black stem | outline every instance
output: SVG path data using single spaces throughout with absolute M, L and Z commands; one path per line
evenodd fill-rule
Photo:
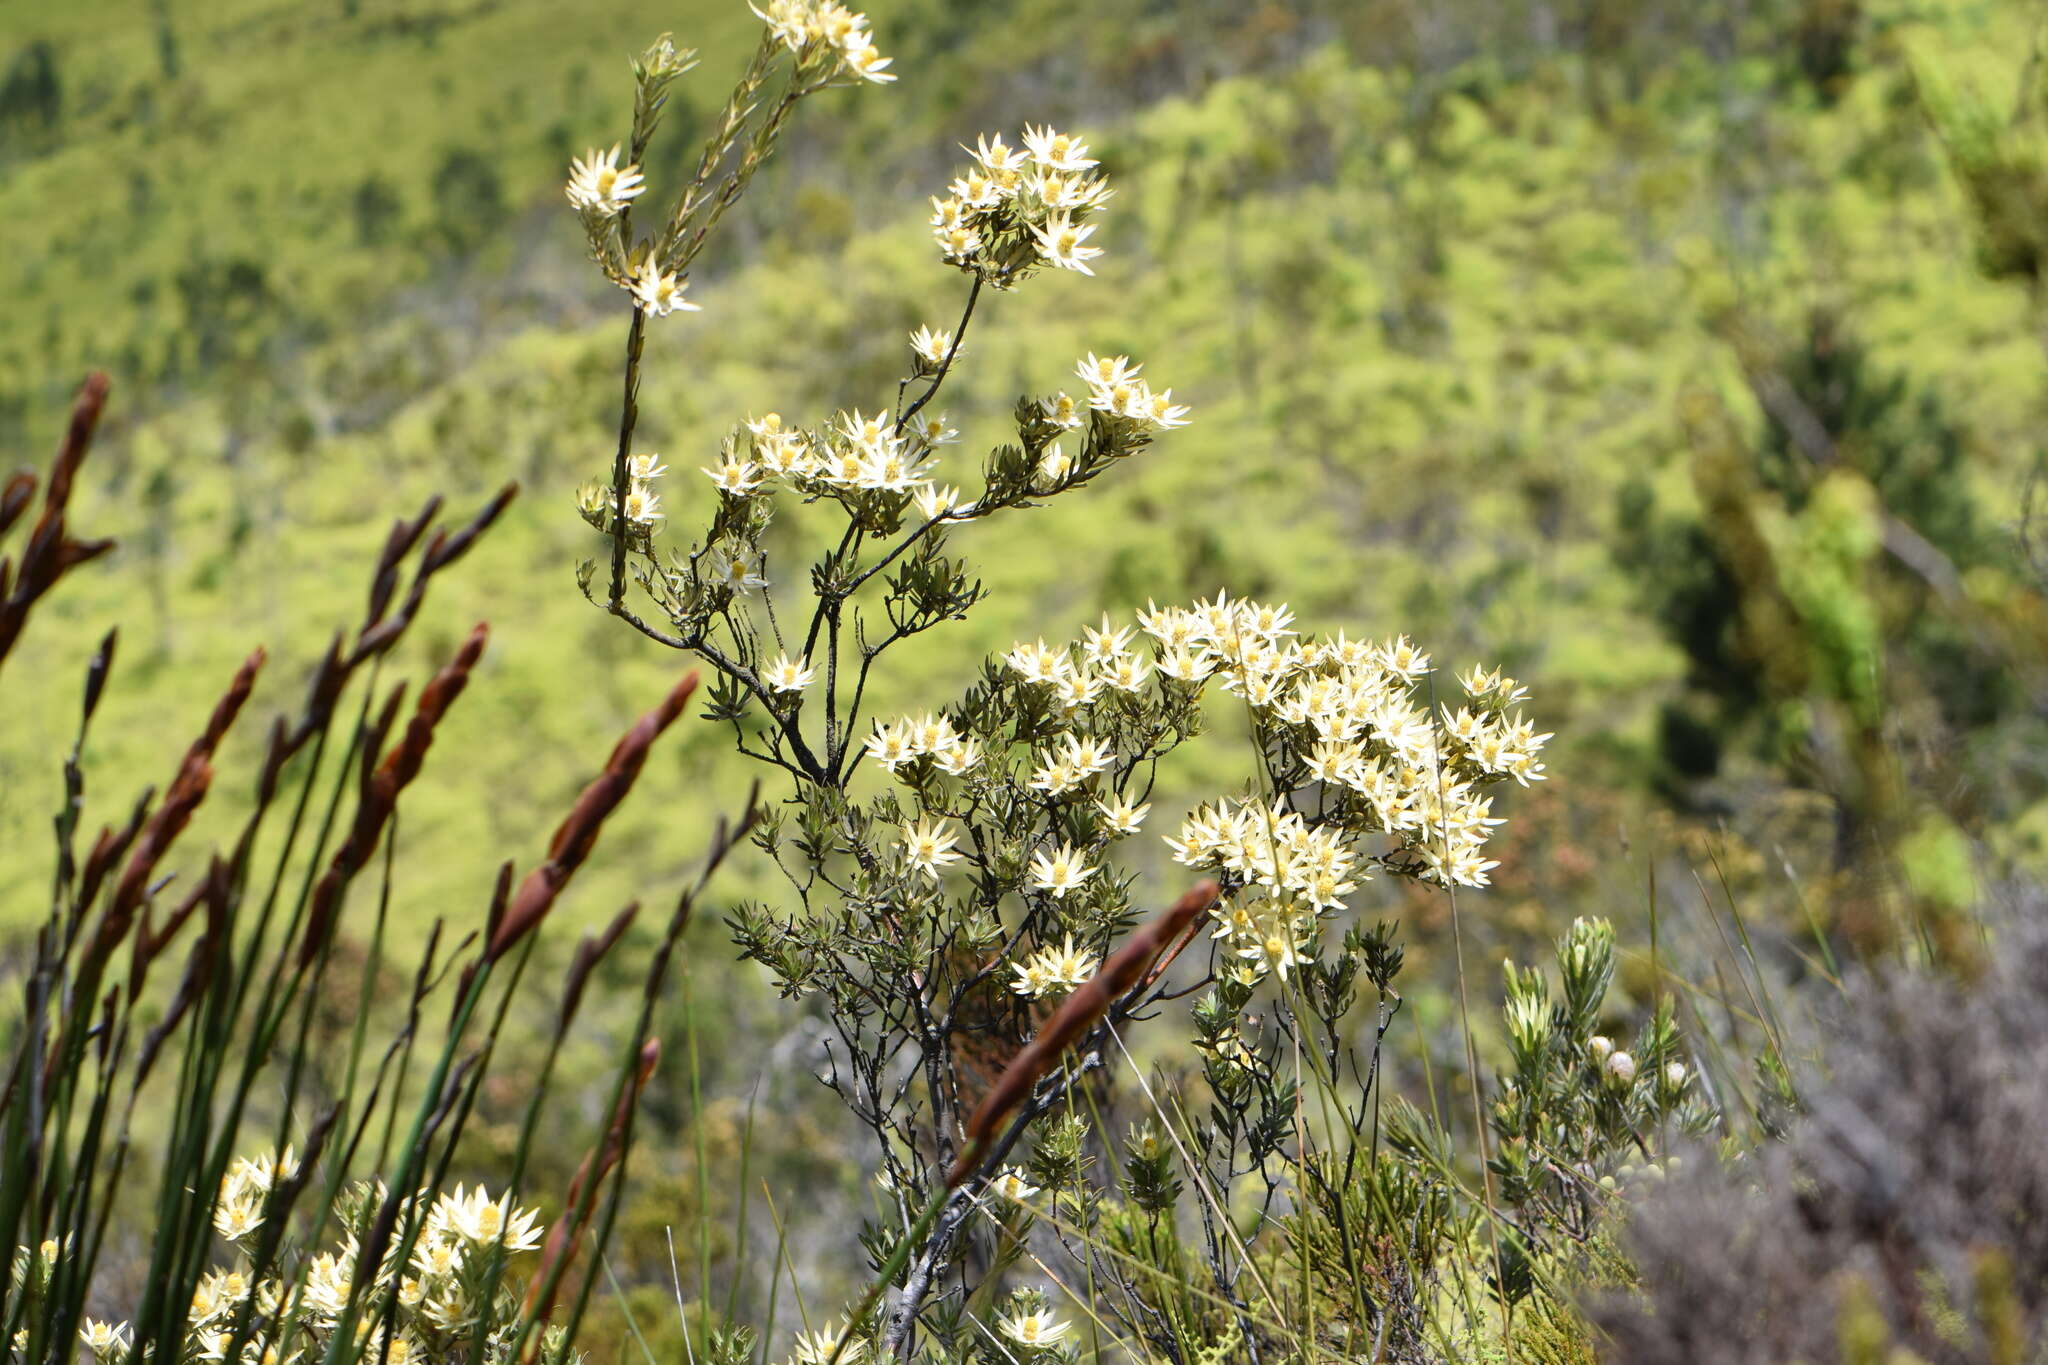
M 778 712 L 773 695 L 758 676 L 699 634 L 686 637 L 664 631 L 648 623 L 620 604 L 614 603 L 610 612 L 649 638 L 674 649 L 696 653 L 720 672 L 747 688 L 775 718 L 805 776 L 821 785 L 829 785 L 828 774 L 802 737 L 794 711 L 786 716 Z
M 983 285 L 982 277 L 978 273 L 968 295 L 963 313 L 947 353 L 934 375 L 930 385 L 897 420 L 895 431 L 899 435 L 905 426 L 935 395 L 949 372 L 951 365 L 961 346 Z
M 623 602 L 628 535 L 628 524 L 625 508 L 628 486 L 628 469 L 631 443 L 637 421 L 637 396 L 645 331 L 645 311 L 636 304 L 628 334 L 621 422 L 613 475 L 612 569 L 609 600 L 611 610 L 617 614 Z

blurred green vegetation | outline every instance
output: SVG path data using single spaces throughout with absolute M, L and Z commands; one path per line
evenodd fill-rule
M 2040 450 L 2048 169 L 2040 9 L 2021 0 L 1502 3 L 1352 0 L 1111 4 L 873 0 L 875 34 L 902 81 L 813 101 L 698 269 L 698 312 L 652 326 L 641 442 L 670 459 L 672 505 L 712 496 L 696 475 L 734 421 L 772 408 L 807 422 L 889 399 L 914 325 L 953 326 L 963 286 L 929 246 L 923 207 L 978 132 L 1049 120 L 1089 136 L 1116 186 L 1096 279 L 1046 278 L 984 304 L 949 392 L 968 483 L 1018 395 L 1062 388 L 1082 352 L 1129 353 L 1194 409 L 1195 424 L 1059 512 L 1002 521 L 959 538 L 994 592 L 972 620 L 907 647 L 876 697 L 883 710 L 951 701 L 981 656 L 1022 636 L 1068 637 L 1100 612 L 1230 590 L 1292 601 L 1308 628 L 1406 634 L 1450 663 L 1499 662 L 1527 684 L 1552 745 L 1549 788 L 1514 800 L 1484 933 L 1528 947 L 1580 912 L 1641 924 L 1647 862 L 1677 849 L 1783 916 L 1875 938 L 1883 882 L 1923 909 L 1967 905 L 1986 866 L 2040 861 L 2048 844 L 2041 575 L 2015 534 Z M 439 491 L 461 512 L 513 478 L 527 493 L 433 601 L 404 663 L 418 673 L 481 618 L 495 627 L 483 679 L 442 730 L 460 765 L 429 762 L 396 845 L 407 925 L 479 914 L 499 860 L 532 856 L 613 738 L 685 665 L 586 605 L 571 570 L 595 545 L 569 499 L 610 465 L 627 303 L 588 267 L 559 186 L 571 155 L 625 136 L 628 56 L 665 28 L 704 51 L 648 161 L 654 199 L 665 196 L 759 29 L 742 3 L 559 5 L 538 0 L 111 0 L 0 9 L 0 439 L 10 465 L 43 455 L 85 367 L 111 369 L 116 400 L 75 521 L 122 544 L 43 609 L 11 666 L 39 681 L 0 732 L 0 889 L 39 888 L 77 680 L 99 628 L 122 623 L 124 658 L 90 751 L 92 821 L 161 780 L 236 661 L 260 640 L 286 692 L 360 603 L 361 573 L 390 521 Z M 658 903 L 751 775 L 722 730 L 696 726 L 666 744 L 561 915 L 596 921 L 636 894 Z M 1244 771 L 1227 729 L 1169 776 L 1168 806 Z M 644 1247 L 700 1197 L 728 1227 L 734 1190 L 676 1187 L 628 1236 Z M 707 1091 L 744 1094 L 752 1058 L 706 1058 Z M 696 977 L 741 1000 L 713 926 Z M 1405 904 L 1425 971 L 1443 907 Z M 711 1155 L 737 1151 L 746 1114 L 720 1100 Z M 792 1026 L 756 999 L 734 1026 L 766 1036 Z M 741 858 L 720 893 L 767 890 Z M 221 828 L 239 794 L 224 790 L 200 832 Z M 1892 522 L 1936 553 L 1902 560 Z M 20 923 L 42 907 L 9 894 L 0 912 Z

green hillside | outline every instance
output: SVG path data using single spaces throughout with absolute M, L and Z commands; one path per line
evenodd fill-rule
M 641 440 L 682 470 L 671 504 L 711 495 L 694 474 L 735 420 L 772 408 L 812 422 L 888 396 L 913 325 L 952 325 L 961 287 L 931 252 L 921 208 L 975 132 L 1051 117 L 1089 133 L 1116 185 L 1097 279 L 1046 278 L 983 309 L 953 395 L 968 477 L 1019 392 L 1057 388 L 1082 352 L 1130 353 L 1195 407 L 1195 424 L 1082 502 L 962 537 L 996 592 L 972 623 L 933 635 L 883 689 L 884 707 L 948 699 L 987 650 L 1140 604 L 1232 589 L 1287 598 L 1313 626 L 1411 635 L 1449 661 L 1498 660 L 1531 685 L 1557 749 L 1558 799 L 1634 823 L 1660 808 L 1658 718 L 1688 663 L 1617 553 L 1636 506 L 1681 515 L 1697 505 L 1684 404 L 1717 394 L 1744 432 L 1763 430 L 1733 335 L 1798 338 L 1816 308 L 1840 318 L 1875 372 L 1936 396 L 1965 453 L 1956 475 L 1988 534 L 2006 535 L 2041 415 L 2040 345 L 2027 292 L 1980 270 L 1972 217 L 1918 98 L 1909 53 L 1931 53 L 1994 101 L 2031 29 L 2025 6 L 1871 7 L 1849 72 L 1822 89 L 1787 68 L 1767 15 L 1754 16 L 1725 58 L 1626 31 L 1611 52 L 1521 47 L 1476 27 L 1467 51 L 1408 51 L 1346 5 L 1219 6 L 1179 16 L 1045 2 L 1017 7 L 875 6 L 902 82 L 818 99 L 697 273 L 701 313 L 663 320 L 650 343 Z M 7 314 L 0 321 L 0 404 L 11 448 L 38 454 L 52 442 L 66 389 L 89 364 L 114 372 L 117 407 L 83 519 L 123 548 L 47 613 L 15 666 L 48 681 L 0 741 L 0 885 L 31 875 L 55 786 L 44 736 L 67 723 L 90 622 L 121 621 L 126 665 L 94 749 L 102 800 L 166 772 L 185 728 L 251 642 L 303 670 L 331 625 L 358 610 L 361 569 L 390 520 L 438 490 L 460 509 L 514 478 L 526 491 L 480 556 L 436 596 L 421 660 L 447 649 L 476 617 L 492 621 L 491 684 L 454 715 L 449 747 L 475 761 L 428 771 L 432 825 L 405 831 L 421 908 L 475 904 L 501 855 L 532 850 L 616 731 L 683 665 L 586 606 L 569 570 L 592 546 L 568 499 L 608 462 L 625 306 L 588 268 L 558 187 L 569 154 L 623 135 L 626 56 L 663 27 L 705 50 L 649 171 L 658 197 L 757 27 L 742 5 L 615 5 L 590 18 L 539 3 L 158 4 L 9 13 L 0 42 L 16 73 L 55 71 L 56 97 L 10 96 L 0 153 Z M 674 746 L 580 895 L 592 915 L 679 867 L 715 791 L 738 792 L 744 774 L 714 731 Z M 1971 831 L 2003 848 L 2044 819 L 2024 781 Z M 2004 611 L 2024 592 L 2016 559 L 1992 555 L 1970 571 L 1971 598 Z M 1498 895 L 1513 903 L 1551 874 L 1508 865 Z M 1239 761 L 1217 740 L 1215 775 Z

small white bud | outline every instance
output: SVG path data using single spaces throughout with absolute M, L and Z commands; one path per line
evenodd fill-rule
M 1635 1078 L 1637 1069 L 1635 1061 L 1626 1051 L 1614 1051 L 1605 1059 L 1604 1068 L 1609 1078 L 1618 1085 L 1625 1086 L 1631 1083 Z
M 1613 1042 L 1605 1036 L 1597 1035 L 1589 1039 L 1589 1049 L 1596 1061 L 1604 1062 L 1613 1051 Z
M 1688 1073 L 1684 1064 L 1677 1062 L 1672 1062 L 1664 1069 L 1664 1079 L 1668 1088 L 1675 1091 L 1684 1087 L 1688 1078 Z

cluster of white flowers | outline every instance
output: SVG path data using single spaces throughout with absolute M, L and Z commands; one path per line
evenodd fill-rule
M 298 1168 L 294 1150 L 288 1145 L 281 1153 L 264 1152 L 259 1158 L 237 1158 L 224 1176 L 214 1211 L 214 1224 L 217 1232 L 225 1241 L 238 1244 L 254 1234 L 264 1222 L 264 1204 L 276 1183 L 295 1178 Z
M 1113 193 L 1103 176 L 1088 173 L 1098 164 L 1082 139 L 1051 130 L 1026 126 L 1021 149 L 1010 147 L 1000 134 L 981 136 L 970 153 L 974 162 L 952 182 L 947 198 L 934 198 L 931 228 L 943 258 L 1002 289 L 1039 263 L 1092 275 L 1088 262 L 1102 255 L 1101 248 L 1085 245 L 1096 225 L 1087 221 Z
M 893 516 L 912 509 L 927 523 L 967 521 L 995 509 L 934 478 L 941 447 L 957 442 L 959 433 L 944 414 L 920 415 L 901 422 L 886 412 L 869 413 L 843 410 L 821 429 L 808 430 L 787 422 L 778 411 L 744 421 L 721 445 L 717 460 L 701 470 L 721 496 L 732 501 L 771 497 L 785 486 L 805 498 L 884 499 L 884 511 Z M 1034 413 L 1055 428 L 1079 429 L 1095 411 L 1112 420 L 1110 457 L 1136 447 L 1149 432 L 1186 425 L 1189 408 L 1173 402 L 1171 389 L 1154 392 L 1127 356 L 1099 357 L 1091 353 L 1075 365 L 1088 390 L 1085 402 L 1062 392 L 1035 402 Z M 633 455 L 625 511 L 631 532 L 644 541 L 663 521 L 662 500 L 651 482 L 668 470 L 657 454 Z M 951 334 L 924 327 L 910 335 L 914 369 L 921 375 L 935 374 L 959 353 Z M 816 676 L 810 661 L 781 656 L 763 669 L 761 684 L 782 694 L 801 693 Z M 739 594 L 764 583 L 750 550 L 730 548 L 714 566 L 714 577 Z M 1068 484 L 1074 464 L 1055 441 L 1040 453 L 1030 493 L 1052 493 Z M 612 526 L 612 500 L 609 484 L 593 482 L 578 491 L 578 508 L 586 521 L 603 532 Z M 1132 691 L 1141 685 L 1147 667 L 1127 657 L 1126 672 L 1106 675 L 1111 684 L 1121 675 Z M 978 759 L 971 747 L 949 760 L 949 772 L 965 773 Z
M 837 70 L 874 83 L 890 83 L 898 78 L 887 70 L 893 60 L 881 56 L 872 39 L 866 16 L 827 0 L 769 0 L 765 10 L 750 5 L 754 13 L 768 25 L 772 35 L 800 60 L 827 54 L 836 61 Z
M 644 246 L 627 259 L 619 218 L 648 187 L 638 164 L 619 165 L 621 150 L 617 144 L 607 151 L 590 150 L 581 158 L 573 159 L 564 193 L 581 219 L 593 253 L 613 281 L 633 295 L 637 307 L 648 316 L 663 317 L 677 311 L 698 311 L 700 306 L 685 297 L 686 275 L 663 268 L 658 253 Z
M 631 455 L 627 464 L 629 483 L 623 509 L 627 521 L 633 529 L 645 533 L 658 528 L 664 518 L 660 494 L 654 491 L 651 482 L 668 471 L 658 454 Z M 577 495 L 578 510 L 591 525 L 600 529 L 609 529 L 614 511 L 613 492 L 607 484 L 594 482 L 582 486 Z
M 1217 928 L 1247 981 L 1288 974 L 1314 953 L 1321 925 L 1371 873 L 1359 841 L 1371 835 L 1394 841 L 1380 856 L 1394 871 L 1439 884 L 1484 886 L 1495 863 L 1483 855 L 1495 818 L 1485 788 L 1509 778 L 1524 784 L 1544 777 L 1538 756 L 1549 737 L 1511 708 L 1527 695 L 1511 678 L 1475 668 L 1460 679 L 1465 704 L 1433 712 L 1416 700 L 1432 661 L 1403 637 L 1373 644 L 1340 634 L 1323 642 L 1298 635 L 1291 608 L 1221 595 L 1188 608 L 1151 606 L 1137 615 L 1137 629 L 1103 620 L 1066 646 L 1020 641 L 1001 660 L 1012 676 L 1053 704 L 1056 729 L 1041 731 L 1022 779 L 1027 789 L 1061 805 L 1089 804 L 1101 843 L 1137 832 L 1150 809 L 1121 790 L 1130 759 L 1089 725 L 1089 708 L 1107 695 L 1177 689 L 1192 698 L 1214 683 L 1249 706 L 1267 743 L 1298 786 L 1322 788 L 1314 819 L 1286 802 L 1219 800 L 1195 809 L 1166 843 L 1178 863 L 1219 874 L 1238 892 L 1217 910 Z M 870 759 L 906 783 L 922 780 L 921 760 L 956 778 L 983 772 L 987 754 L 946 715 L 929 713 L 878 724 L 866 747 Z M 1098 874 L 1087 842 L 1037 848 L 1026 871 L 1027 886 L 1061 900 Z M 905 827 L 902 845 L 908 865 L 934 879 L 959 858 L 955 827 L 930 816 Z M 1068 983 L 1050 967 L 1064 960 L 1057 950 L 1044 948 L 1014 970 L 1020 993 L 1037 997 Z
M 42 1240 L 34 1251 L 24 1246 L 15 1246 L 11 1259 L 11 1286 L 16 1293 L 32 1297 L 46 1290 L 68 1245 L 52 1238 Z M 124 1350 L 128 1335 L 127 1324 L 109 1324 L 86 1317 L 80 1331 L 80 1342 L 100 1358 L 102 1345 L 107 1351 Z M 31 1343 L 31 1332 L 22 1327 L 11 1338 L 10 1365 L 24 1361 Z
M 1155 392 L 1141 376 L 1142 365 L 1134 365 L 1124 356 L 1101 358 L 1091 353 L 1076 365 L 1076 373 L 1089 388 L 1089 409 L 1149 424 L 1157 429 L 1166 430 L 1188 425 L 1190 408 L 1173 402 L 1171 388 Z M 1062 393 L 1047 403 L 1048 418 L 1058 424 L 1080 424 L 1074 401 Z
M 534 1212 L 514 1209 L 508 1197 L 493 1198 L 482 1186 L 468 1192 L 461 1186 L 439 1195 L 429 1209 L 407 1265 L 392 1262 L 380 1268 L 379 1282 L 397 1282 L 399 1306 L 407 1317 L 391 1341 L 394 1352 L 422 1337 L 434 1340 L 465 1336 L 476 1324 L 484 1307 L 476 1273 L 488 1263 L 483 1254 L 499 1246 L 511 1254 L 538 1248 L 543 1231 Z M 309 1264 L 302 1298 L 313 1327 L 330 1328 L 347 1303 L 357 1256 L 352 1240 L 338 1252 L 317 1254 Z
M 1217 908 L 1214 935 L 1236 953 L 1240 978 L 1251 983 L 1271 973 L 1283 979 L 1311 954 L 1323 915 L 1337 908 L 1366 875 L 1340 829 L 1311 826 L 1300 814 L 1261 803 L 1223 801 L 1197 809 L 1184 823 L 1179 837 L 1165 840 L 1179 863 L 1223 871 L 1246 890 Z
M 905 424 L 900 432 L 891 416 L 842 411 L 823 432 L 813 434 L 784 424 L 781 415 L 773 412 L 745 423 L 747 439 L 731 438 L 722 446 L 719 461 L 702 472 L 729 499 L 771 495 L 784 481 L 806 495 L 832 490 L 847 493 L 872 491 L 906 495 L 927 519 L 962 515 L 972 509 L 960 504 L 957 488 L 942 488 L 928 477 L 936 447 L 957 441 L 958 434 L 942 415 Z
M 1134 695 L 1143 691 L 1151 680 L 1152 664 L 1130 648 L 1131 633 L 1128 628 L 1111 632 L 1105 617 L 1101 632 L 1091 632 L 1088 640 L 1078 649 L 1048 647 L 1043 639 L 1015 645 L 1003 658 L 1006 666 L 1028 684 L 1042 685 L 1053 692 L 1068 715 L 1093 703 L 1106 688 Z M 1062 784 L 1062 791 L 1072 784 Z
M 1298 764 L 1299 776 L 1326 789 L 1318 818 L 1262 801 L 1221 801 L 1196 809 L 1167 843 L 1178 863 L 1219 873 L 1244 892 L 1219 909 L 1217 935 L 1232 947 L 1245 979 L 1287 974 L 1313 951 L 1320 923 L 1370 874 L 1355 845 L 1362 835 L 1391 836 L 1400 849 L 1389 865 L 1431 882 L 1484 886 L 1495 863 L 1482 855 L 1495 819 L 1483 787 L 1508 777 L 1525 784 L 1544 776 L 1537 757 L 1549 737 L 1509 709 L 1527 695 L 1512 679 L 1476 668 L 1460 679 L 1467 704 L 1435 715 L 1415 700 L 1431 661 L 1404 638 L 1374 644 L 1339 635 L 1323 642 L 1298 636 L 1289 607 L 1219 596 L 1190 608 L 1152 606 L 1138 615 L 1138 627 L 1152 641 L 1149 659 L 1135 653 L 1132 632 L 1103 623 L 1066 649 L 1022 642 L 1006 656 L 1007 667 L 1026 683 L 1051 690 L 1070 713 L 1087 706 L 1105 688 L 1136 693 L 1156 674 L 1159 684 L 1198 691 L 1213 681 L 1249 705 L 1271 744 Z M 1047 795 L 1075 800 L 1092 774 L 1115 764 L 1093 741 L 1072 736 L 1058 749 L 1041 751 L 1031 786 Z M 1122 832 L 1118 813 L 1098 802 L 1112 828 Z
M 1063 391 L 1037 401 L 1035 418 L 1060 432 L 1076 430 L 1087 424 L 1092 412 L 1122 422 L 1126 433 L 1143 435 L 1188 425 L 1190 407 L 1174 402 L 1171 389 L 1155 391 L 1140 375 L 1142 368 L 1123 356 L 1099 357 L 1091 353 L 1076 364 L 1075 371 L 1088 390 L 1085 401 Z M 1075 462 L 1057 439 L 1041 449 L 1033 481 L 1034 492 L 1057 492 L 1068 484 Z
M 1306 776 L 1331 792 L 1340 815 L 1332 823 L 1355 833 L 1385 833 L 1400 840 L 1426 880 L 1485 887 L 1490 864 L 1481 853 L 1496 820 L 1482 786 L 1503 777 L 1529 783 L 1543 777 L 1538 755 L 1550 737 L 1505 709 L 1525 696 L 1512 680 L 1476 669 L 1461 679 L 1469 706 L 1437 715 L 1416 703 L 1415 692 L 1431 661 L 1403 639 L 1372 645 L 1339 634 L 1329 641 L 1297 639 L 1288 607 L 1232 600 L 1220 594 L 1214 602 L 1140 612 L 1139 624 L 1157 645 L 1157 670 L 1187 682 L 1217 677 L 1226 691 L 1246 701 L 1284 754 L 1295 758 Z M 1272 867 L 1275 846 L 1306 835 L 1282 812 L 1263 812 L 1253 819 L 1221 807 L 1191 816 L 1176 850 L 1189 866 L 1210 866 L 1277 890 L 1306 893 L 1316 910 L 1334 904 L 1329 887 L 1344 878 L 1341 867 L 1322 888 L 1289 882 Z
M 515 1209 L 508 1196 L 493 1198 L 482 1185 L 465 1195 L 463 1186 L 458 1184 L 453 1193 L 441 1193 L 430 1211 L 421 1244 L 449 1248 L 458 1259 L 477 1251 L 502 1244 L 509 1253 L 538 1248 L 544 1228 L 538 1223 L 535 1211 Z
M 366 1358 L 387 1360 L 392 1365 L 436 1365 L 455 1358 L 480 1359 L 469 1341 L 482 1313 L 484 1253 L 500 1246 L 508 1254 L 537 1248 L 544 1231 L 533 1212 L 515 1209 L 509 1199 L 457 1186 L 429 1206 L 409 1263 L 401 1266 L 393 1253 L 379 1274 L 379 1283 L 397 1283 L 399 1316 L 388 1332 L 365 1321 L 356 1329 L 370 1344 Z M 225 1362 L 233 1342 L 235 1321 L 243 1305 L 253 1302 L 258 1330 L 250 1333 L 235 1365 L 288 1365 L 317 1356 L 348 1305 L 359 1250 L 352 1236 L 336 1249 L 309 1257 L 296 1288 L 290 1275 L 255 1280 L 244 1268 L 215 1268 L 197 1283 L 188 1308 L 186 1361 Z M 228 1244 L 248 1252 L 264 1221 L 266 1202 L 277 1183 L 297 1176 L 296 1155 L 288 1146 L 282 1153 L 237 1159 L 224 1177 L 214 1215 L 214 1228 Z M 84 1319 L 79 1341 L 100 1362 L 126 1358 L 133 1337 L 128 1323 Z M 56 1241 L 46 1241 L 38 1251 L 44 1279 L 61 1253 Z M 368 1187 L 364 1196 L 381 1200 L 382 1187 Z M 17 1251 L 17 1271 L 28 1268 L 29 1258 Z
M 1033 999 L 1065 995 L 1092 978 L 1101 964 L 1097 956 L 1076 949 L 1072 937 L 1068 936 L 1059 948 L 1044 947 L 1020 964 L 1013 964 L 1011 969 L 1017 977 L 1011 988 L 1014 993 Z
M 954 776 L 963 776 L 977 768 L 983 759 L 979 741 L 959 734 L 950 719 L 943 715 L 928 712 L 916 717 L 905 717 L 891 725 L 878 722 L 865 747 L 869 757 L 891 774 L 897 774 L 908 764 L 928 756 L 940 770 Z

